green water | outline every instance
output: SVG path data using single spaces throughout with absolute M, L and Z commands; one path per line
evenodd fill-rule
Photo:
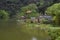
M 11 21 L 5 22 L 0 21 L 0 40 L 48 40 L 45 38 L 48 38 L 46 33 L 42 32 L 42 33 L 38 31 L 40 30 L 36 29 L 33 30 L 32 28 L 31 30 L 27 28 L 27 31 L 26 28 L 23 28 L 25 27 L 20 24 L 18 25 L 15 21 Z M 43 35 L 43 36 L 42 37 L 42 35 Z

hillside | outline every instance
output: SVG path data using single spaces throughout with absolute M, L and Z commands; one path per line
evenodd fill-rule
M 9 11 L 10 15 L 10 17 L 14 15 L 16 15 L 17 11 L 20 11 L 20 8 L 24 6 L 26 6 L 32 3 L 36 4 L 37 8 L 37 9 L 40 14 L 41 11 L 43 15 L 45 11 L 47 7 L 48 7 L 56 3 L 60 2 L 60 0 L 0 0 L 0 10 L 4 10 Z

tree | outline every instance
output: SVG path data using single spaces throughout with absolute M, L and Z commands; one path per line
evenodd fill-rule
M 7 13 L 5 10 L 0 10 L 0 19 L 8 19 L 9 17 L 8 11 Z
M 47 7 L 46 13 L 53 16 L 55 23 L 55 24 L 60 25 L 60 3 L 57 3 L 52 6 L 48 8 Z
M 21 8 L 20 15 L 21 16 L 26 14 L 26 12 L 29 18 L 31 17 L 35 17 L 38 16 L 38 12 L 36 10 L 37 8 L 35 4 L 30 4 L 26 6 Z M 31 13 L 27 13 L 27 11 L 31 11 Z

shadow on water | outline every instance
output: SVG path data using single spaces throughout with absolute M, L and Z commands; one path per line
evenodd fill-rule
M 26 29 L 26 27 L 24 25 L 26 25 L 24 24 L 23 26 L 22 24 L 19 24 L 19 26 L 16 21 L 3 21 L 3 20 L 0 20 L 0 40 L 41 40 L 41 37 L 42 39 L 45 40 L 45 39 L 43 39 L 43 37 L 42 36 L 40 36 L 41 33 L 43 35 L 42 33 L 39 32 L 39 34 L 38 34 L 38 30 L 36 29 L 36 30 L 32 30 L 32 29 L 31 30 L 30 29 Z M 44 33 L 44 34 L 46 34 Z M 46 35 L 45 35 L 46 36 Z
M 16 24 L 16 21 L 4 21 L 0 20 L 0 40 L 28 40 L 29 39 L 30 40 L 31 36 L 27 34 L 20 31 L 22 29 L 18 28 L 17 22 Z M 20 27 L 21 27 L 21 26 L 20 25 Z

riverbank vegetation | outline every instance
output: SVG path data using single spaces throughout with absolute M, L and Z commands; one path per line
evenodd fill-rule
M 36 4 L 35 3 L 30 3 L 31 4 L 25 5 L 21 7 L 19 6 L 18 8 L 17 6 L 14 5 L 13 6 L 12 5 L 10 9 L 12 8 L 13 9 L 8 11 L 7 10 L 3 10 L 2 9 L 0 10 L 0 21 L 1 23 L 0 24 L 3 24 L 3 25 L 0 26 L 4 26 L 6 24 L 7 26 L 6 28 L 9 26 L 9 28 L 10 28 L 10 26 L 13 26 L 13 24 L 16 24 L 14 25 L 15 28 L 13 28 L 11 27 L 12 28 L 12 30 L 10 29 L 12 31 L 12 30 L 15 30 L 15 31 L 13 31 L 15 33 L 16 30 L 19 30 L 19 32 L 21 31 L 22 33 L 25 33 L 29 35 L 36 36 L 38 37 L 39 36 L 40 39 L 44 40 L 45 38 L 49 40 L 60 40 L 60 3 L 57 3 L 55 4 L 53 3 L 53 5 L 49 6 L 50 4 L 48 1 L 49 5 L 46 6 L 45 5 L 43 5 L 44 4 L 44 1 L 41 1 L 41 3 L 39 2 Z M 3 21 L 3 22 L 6 21 L 6 23 L 4 23 L 4 24 L 1 21 Z M 9 1 L 8 3 L 10 3 Z M 14 9 L 15 7 L 16 9 Z M 9 29 L 7 29 L 9 31 Z M 3 28 L 3 27 L 0 27 Z M 40 5 L 40 4 L 42 4 Z M 39 7 L 41 7 L 39 8 Z M 20 26 L 22 26 L 20 27 Z M 51 3 L 52 3 L 52 2 Z M 19 3 L 18 3 L 19 4 Z M 22 4 L 23 5 L 23 4 Z M 42 7 L 43 6 L 43 7 Z M 49 6 L 49 7 L 48 6 Z M 11 24 L 11 25 L 10 25 Z M 9 26 L 10 25 L 10 26 Z M 4 27 L 5 28 L 5 27 Z M 18 31 L 17 32 L 18 32 Z M 18 34 L 19 34 L 19 33 Z
M 60 3 L 56 3 L 58 4 L 55 4 L 47 9 L 47 11 L 46 11 L 48 15 L 54 16 L 53 17 L 54 22 L 55 20 L 55 24 L 60 25 Z
M 30 24 L 26 23 L 24 25 L 23 23 L 21 28 L 22 30 L 21 31 L 25 33 L 27 33 L 31 35 L 37 36 L 37 38 L 39 34 L 39 37 L 46 38 L 52 40 L 56 40 L 60 35 L 60 30 L 59 32 L 60 28 L 60 27 L 53 27 L 52 25 L 48 24 L 32 24 L 28 23 Z

